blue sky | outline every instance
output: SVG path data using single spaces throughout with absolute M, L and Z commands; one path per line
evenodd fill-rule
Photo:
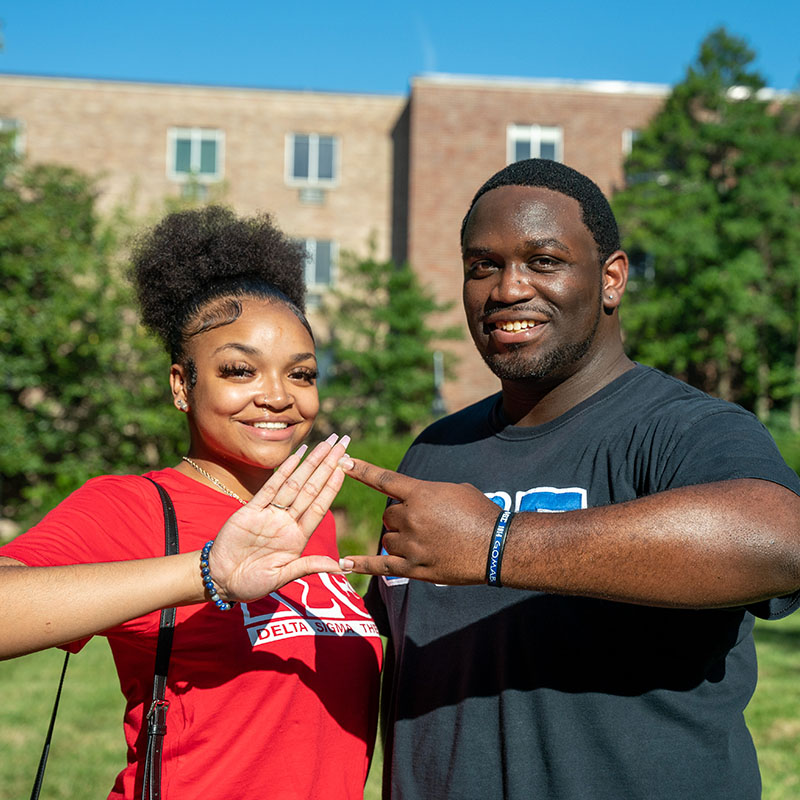
M 404 94 L 413 75 L 434 72 L 537 78 L 604 79 L 675 84 L 695 57 L 702 37 L 719 25 L 744 38 L 757 55 L 755 65 L 772 88 L 797 88 L 800 83 L 800 2 L 796 0 L 691 0 L 637 2 L 572 0 L 495 2 L 416 0 L 401 2 L 303 2 L 176 0 L 48 0 L 8 0 L 0 6 L 4 47 L 0 57 L 0 72 L 254 87 Z

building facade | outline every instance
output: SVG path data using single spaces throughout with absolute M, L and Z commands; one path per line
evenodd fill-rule
M 488 176 L 512 161 L 531 156 L 560 160 L 591 176 L 607 194 L 622 184 L 622 162 L 635 134 L 660 107 L 668 88 L 650 84 L 516 80 L 433 75 L 413 79 L 408 96 L 263 90 L 0 75 L 0 129 L 16 130 L 18 147 L 30 161 L 70 165 L 96 177 L 102 210 L 122 204 L 141 214 L 158 212 L 167 197 L 186 194 L 223 200 L 242 213 L 269 212 L 285 231 L 307 243 L 307 276 L 312 302 L 336 281 L 336 259 L 346 250 L 363 256 L 371 247 L 379 259 L 408 260 L 439 301 L 454 304 L 441 323 L 461 322 L 459 231 L 461 220 L 475 190 Z M 497 389 L 499 385 L 466 340 L 445 345 L 455 372 L 444 388 L 445 407 L 452 411 Z

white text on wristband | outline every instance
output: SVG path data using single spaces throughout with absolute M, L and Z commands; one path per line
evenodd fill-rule
M 489 586 L 501 587 L 501 567 L 506 538 L 511 519 L 514 515 L 514 512 L 508 511 L 503 511 L 499 515 L 495 524 L 490 546 L 487 562 L 486 575 L 486 580 Z

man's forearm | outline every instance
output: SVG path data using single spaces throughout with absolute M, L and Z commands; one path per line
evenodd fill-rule
M 619 504 L 561 513 L 522 512 L 514 516 L 508 530 L 500 572 L 503 585 L 562 594 L 582 595 L 666 607 L 717 607 L 736 606 L 790 593 L 800 588 L 800 498 L 784 486 L 760 479 L 739 479 L 675 489 Z M 351 458 L 345 468 L 352 477 L 398 501 L 384 511 L 385 532 L 382 541 L 386 554 L 377 556 L 350 556 L 342 560 L 343 568 L 369 574 L 402 576 L 451 585 L 479 584 L 485 581 L 488 553 L 499 508 L 473 486 L 419 480 Z
M 781 486 L 762 480 L 737 480 L 677 489 L 621 504 L 560 514 L 525 513 L 515 516 L 507 538 L 502 566 L 503 585 L 567 594 L 577 594 L 643 604 L 673 607 L 719 607 L 739 605 L 789 593 L 800 587 L 800 498 Z

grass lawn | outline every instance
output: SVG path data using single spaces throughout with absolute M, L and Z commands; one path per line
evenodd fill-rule
M 103 638 L 95 637 L 76 657 L 71 655 L 40 800 L 99 800 L 107 796 L 116 775 L 125 764 L 125 746 L 122 729 L 123 701 L 109 648 Z M 62 651 L 49 650 L 21 658 L 0 662 L 0 800 L 18 800 L 29 797 L 47 729 L 63 660 Z M 375 759 L 365 795 L 365 800 L 380 800 L 380 755 Z
M 111 657 L 104 639 L 94 639 L 79 655 L 71 658 L 41 800 L 104 798 L 123 763 L 124 753 L 121 720 L 123 706 Z M 759 687 L 746 715 L 759 753 L 764 785 L 763 800 L 794 800 L 800 796 L 800 613 L 779 622 L 757 624 L 756 634 L 760 664 Z M 47 651 L 0 664 L 0 800 L 18 800 L 29 796 L 45 733 L 63 657 L 60 651 Z M 380 754 L 375 759 L 365 795 L 366 800 L 380 800 Z
M 756 639 L 759 662 L 759 681 L 757 690 L 746 712 L 746 716 L 759 756 L 764 789 L 763 800 L 796 800 L 800 795 L 800 612 L 776 622 L 757 622 Z

